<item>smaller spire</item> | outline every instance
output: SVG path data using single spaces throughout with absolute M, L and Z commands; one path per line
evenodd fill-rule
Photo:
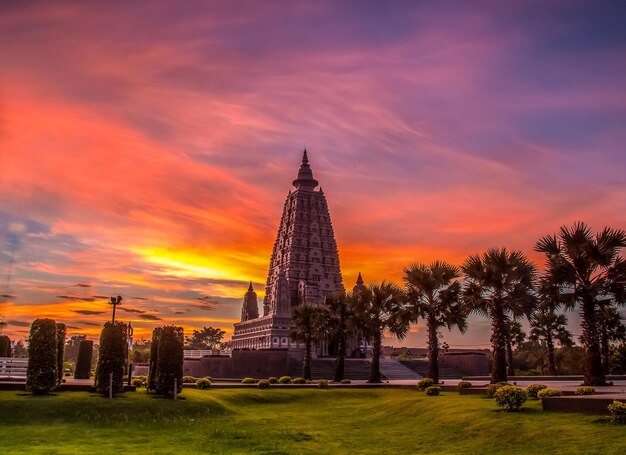
M 248 287 L 248 292 L 253 292 L 252 280 L 251 282 L 250 280 L 249 289 Z
M 361 285 L 365 283 L 364 282 L 362 278 L 361 271 L 360 273 L 359 271 L 358 276 L 356 283 L 357 285 Z
M 318 181 L 313 178 L 313 174 L 309 164 L 309 162 L 306 149 L 305 149 L 303 154 L 302 161 L 298 174 L 298 177 L 292 182 L 294 186 L 298 189 L 303 188 L 301 189 L 312 190 L 318 186 Z
M 307 151 L 305 147 L 302 160 L 303 165 L 304 163 L 308 164 L 309 160 L 308 162 Z

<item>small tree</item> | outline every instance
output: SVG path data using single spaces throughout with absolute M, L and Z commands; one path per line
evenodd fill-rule
M 105 394 L 109 392 L 109 375 L 113 373 L 113 393 L 123 392 L 124 388 L 123 377 L 126 365 L 128 348 L 127 341 L 127 324 L 120 322 L 106 322 L 101 333 L 99 348 L 99 353 L 95 379 L 95 385 L 98 392 Z
M 177 394 L 182 391 L 183 366 L 184 356 L 183 350 L 184 346 L 184 333 L 182 327 L 170 326 L 163 326 L 161 330 L 158 342 L 157 367 L 155 380 L 157 393 L 167 397 L 172 397 L 174 393 L 175 379 L 176 381 Z
M 57 345 L 57 386 L 61 384 L 63 379 L 64 348 L 65 344 L 66 328 L 65 324 L 61 323 L 56 323 Z
M 55 389 L 57 385 L 58 376 L 57 351 L 57 333 L 55 320 L 50 319 L 37 319 L 32 323 L 30 333 L 28 349 L 29 359 L 27 371 L 27 376 L 26 389 L 36 394 L 45 394 Z
M 527 335 L 523 330 L 520 322 L 515 320 L 507 320 L 507 342 L 506 349 L 507 363 L 508 375 L 514 376 L 515 372 L 513 360 L 513 347 L 517 348 L 523 344 Z
M 322 314 L 321 329 L 325 335 L 336 343 L 336 359 L 334 381 L 339 382 L 344 379 L 345 363 L 345 356 L 347 337 L 355 332 L 355 322 L 350 306 L 350 302 L 353 298 L 351 294 L 347 294 L 343 292 L 337 292 L 326 296 L 323 307 L 325 310 Z
M 157 371 L 158 349 L 158 345 L 161 331 L 161 327 L 157 327 L 153 330 L 150 350 L 149 365 L 149 371 L 147 387 L 147 391 L 156 391 L 156 375 Z
M 91 375 L 91 368 L 93 352 L 93 341 L 84 339 L 80 341 L 78 350 L 78 354 L 74 377 L 76 379 L 89 379 Z
M 303 375 L 305 379 L 311 380 L 311 351 L 313 342 L 319 339 L 321 334 L 321 325 L 322 315 L 324 310 L 320 306 L 304 303 L 297 306 L 292 309 L 291 329 L 291 338 L 298 342 L 303 342 L 305 345 L 305 353 L 303 367 Z
M 0 335 L 0 357 L 11 357 L 11 346 L 9 337 L 5 335 Z
M 210 327 L 204 327 L 200 330 L 194 330 L 191 337 L 186 337 L 187 347 L 189 349 L 197 349 L 201 350 L 206 349 L 221 349 L 223 344 L 222 340 L 226 332 L 218 328 Z

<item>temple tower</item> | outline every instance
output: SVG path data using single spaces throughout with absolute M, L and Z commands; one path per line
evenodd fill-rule
M 336 241 L 325 195 L 315 179 L 305 149 L 297 177 L 292 183 L 295 189 L 287 195 L 270 261 L 263 304 L 263 315 L 255 319 L 247 306 L 247 297 L 245 297 L 241 323 L 236 324 L 231 344 L 233 348 L 251 348 L 256 349 L 280 347 L 293 347 L 289 337 L 291 313 L 293 307 L 305 302 L 315 304 L 319 303 L 324 296 L 336 291 L 344 291 Z
M 250 319 L 255 319 L 259 317 L 258 306 L 258 301 L 256 291 L 255 293 L 253 289 L 252 282 L 250 282 L 248 290 L 244 296 L 242 308 L 241 322 L 246 321 Z

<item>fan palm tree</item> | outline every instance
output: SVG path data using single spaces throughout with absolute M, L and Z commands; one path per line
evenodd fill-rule
M 626 328 L 623 322 L 623 317 L 614 305 L 612 301 L 601 301 L 599 302 L 598 315 L 600 335 L 601 355 L 604 374 L 609 374 L 610 343 L 616 341 L 622 342 L 626 341 Z
M 440 328 L 445 326 L 450 330 L 456 325 L 463 334 L 467 328 L 467 315 L 460 301 L 461 286 L 458 280 L 461 275 L 459 268 L 441 261 L 435 261 L 428 265 L 418 263 L 412 264 L 404 269 L 404 279 L 407 289 L 408 305 L 407 309 L 411 322 L 417 322 L 418 318 L 425 319 L 428 330 L 428 342 L 429 358 L 426 376 L 437 383 L 439 378 L 438 358 L 439 352 L 439 334 Z
M 593 386 L 606 384 L 602 362 L 600 325 L 598 319 L 599 301 L 611 296 L 618 305 L 626 304 L 626 260 L 619 254 L 621 249 L 626 246 L 626 232 L 606 227 L 595 236 L 588 226 L 580 222 L 570 227 L 565 226 L 561 227 L 558 234 L 545 236 L 536 243 L 535 250 L 545 254 L 547 261 L 547 266 L 544 278 L 551 285 L 560 288 L 566 308 L 580 307 L 582 319 L 582 333 L 581 340 L 585 350 L 584 371 L 584 384 Z
M 368 288 L 355 293 L 352 303 L 352 309 L 358 321 L 359 332 L 366 340 L 372 344 L 372 358 L 369 382 L 376 383 L 381 383 L 380 364 L 380 357 L 382 350 L 382 339 L 386 330 L 390 332 L 399 339 L 403 339 L 408 332 L 409 324 L 404 307 L 406 298 L 402 288 L 391 282 L 384 281 L 379 284 L 371 284 Z
M 491 340 L 493 351 L 493 364 L 490 382 L 495 383 L 507 380 L 506 359 L 507 333 L 507 320 L 517 318 L 525 314 L 529 315 L 534 305 L 535 299 L 532 293 L 535 274 L 535 267 L 522 252 L 518 251 L 509 252 L 506 248 L 492 248 L 481 255 L 471 255 L 462 266 L 466 279 L 466 285 L 463 291 L 463 300 L 469 310 L 488 316 L 492 322 L 492 331 Z
M 541 343 L 545 351 L 545 362 L 549 375 L 554 375 L 558 374 L 555 360 L 555 342 L 558 342 L 562 347 L 573 345 L 571 333 L 567 329 L 567 319 L 565 315 L 556 313 L 554 305 L 541 303 L 537 309 L 531 316 L 530 320 L 531 328 L 529 338 L 532 341 L 537 341 Z
M 303 367 L 303 378 L 311 380 L 311 359 L 312 355 L 311 351 L 313 342 L 318 340 L 321 335 L 321 324 L 323 309 L 318 305 L 303 303 L 293 308 L 291 318 L 291 338 L 295 341 L 305 343 L 305 353 Z
M 350 303 L 353 298 L 351 294 L 343 292 L 336 292 L 325 297 L 323 308 L 326 310 L 323 314 L 322 329 L 325 335 L 336 342 L 336 363 L 334 377 L 334 382 L 340 382 L 344 377 L 346 342 L 349 335 L 355 332 L 354 327 L 354 319 Z
M 525 341 L 526 335 L 524 331 L 522 330 L 522 326 L 520 322 L 515 320 L 507 320 L 507 340 L 506 349 L 507 361 L 508 375 L 515 376 L 515 372 L 513 362 L 513 347 L 518 347 Z

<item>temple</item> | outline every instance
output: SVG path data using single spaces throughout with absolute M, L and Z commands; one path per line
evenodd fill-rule
M 294 190 L 289 192 L 285 202 L 279 228 L 271 257 L 263 302 L 263 314 L 259 317 L 257 299 L 251 283 L 243 301 L 241 322 L 235 324 L 231 344 L 231 349 L 269 349 L 282 348 L 297 349 L 301 347 L 290 339 L 291 308 L 305 302 L 315 304 L 320 303 L 325 295 L 338 291 L 344 291 L 338 253 L 326 197 L 314 178 L 305 149 L 297 177 L 293 182 Z M 316 355 L 330 355 L 327 343 L 320 343 Z

